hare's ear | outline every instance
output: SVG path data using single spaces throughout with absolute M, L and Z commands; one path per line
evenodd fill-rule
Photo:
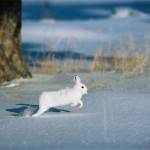
M 76 83 L 80 83 L 81 81 L 80 77 L 77 75 L 75 75 L 73 81 Z

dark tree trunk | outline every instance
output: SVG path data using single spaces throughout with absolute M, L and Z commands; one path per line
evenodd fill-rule
M 24 62 L 22 55 L 21 48 L 21 39 L 20 35 L 21 23 L 21 0 L 1 0 L 0 5 L 0 83 L 4 81 L 9 81 L 15 78 L 21 77 L 25 78 L 27 77 L 31 77 L 31 74 L 28 69 Z

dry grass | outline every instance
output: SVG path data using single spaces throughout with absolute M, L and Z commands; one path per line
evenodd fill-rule
M 71 59 L 70 60 L 66 60 L 63 64 L 62 68 L 62 72 L 75 72 L 77 69 L 77 62 L 75 60 Z
M 61 72 L 65 73 L 80 72 L 88 72 L 90 71 L 89 62 L 85 60 L 75 60 L 71 59 L 63 61 L 54 59 L 55 60 L 49 59 L 45 59 L 47 60 L 39 61 L 38 61 L 30 68 L 32 73 L 42 73 L 46 74 L 51 73 L 56 73 Z
M 145 49 L 139 50 L 133 39 L 134 38 L 129 37 L 128 41 L 127 39 L 124 47 L 122 42 L 117 48 L 117 51 L 115 48 L 115 52 L 111 57 L 107 57 L 103 55 L 102 50 L 98 49 L 95 53 L 92 60 L 87 60 L 83 58 L 77 60 L 73 59 L 59 60 L 55 59 L 55 56 L 52 58 L 48 56 L 45 60 L 33 62 L 35 64 L 34 65 L 31 69 L 32 72 L 45 73 L 51 73 L 62 72 L 66 73 L 77 72 L 87 72 L 106 71 L 113 71 L 118 72 L 123 74 L 134 73 L 142 73 L 144 72 L 146 68 L 150 68 L 150 59 L 147 57 Z M 54 47 L 57 49 L 57 46 Z M 86 54 L 86 51 L 83 53 Z M 111 49 L 114 47 L 110 47 Z M 55 51 L 54 49 L 51 51 Z
M 56 73 L 60 71 L 59 62 L 55 59 L 54 55 L 51 59 L 49 57 L 44 60 L 40 61 L 37 61 L 33 67 L 31 69 L 32 72 L 35 73 L 42 73 L 46 74 L 51 73 Z
M 124 73 L 122 74 L 127 74 L 132 72 L 133 73 L 143 73 L 146 68 L 150 67 L 150 61 L 146 55 L 146 54 L 138 52 L 135 52 L 131 57 L 129 54 L 125 53 L 121 54 L 120 52 L 115 53 L 112 57 L 104 57 L 98 53 L 96 52 L 93 59 L 91 66 L 91 71 L 102 71 L 113 70 L 117 72 Z
M 104 64 L 103 58 L 100 52 L 98 51 L 96 51 L 96 52 L 93 59 L 91 66 L 91 70 L 92 72 L 95 71 L 104 70 L 105 67 Z
M 130 72 L 134 73 L 139 72 L 139 73 L 143 73 L 145 68 L 147 65 L 147 59 L 145 55 L 141 53 L 136 52 L 134 55 L 129 57 L 127 54 L 121 55 L 123 56 L 114 55 L 112 59 L 112 69 L 118 72 L 120 72 L 124 74 L 126 74 Z
M 89 61 L 84 59 L 76 60 L 70 59 L 62 61 L 55 59 L 55 57 L 46 59 L 41 61 L 36 61 L 32 68 L 31 66 L 31 71 L 34 73 L 55 73 L 62 72 L 66 73 L 79 72 L 87 72 L 106 71 L 113 71 L 119 72 L 123 74 L 134 73 L 143 73 L 145 69 L 145 68 L 150 67 L 150 63 L 146 56 L 144 54 L 136 52 L 133 56 L 130 56 L 130 57 L 126 54 L 119 55 L 118 53 L 114 54 L 112 57 L 108 58 L 104 57 L 98 53 L 96 52 L 94 56 L 92 61 Z
M 65 73 L 78 72 L 89 72 L 90 70 L 90 66 L 88 61 L 84 59 L 75 60 L 71 59 L 69 60 L 65 60 L 63 64 L 63 66 L 61 66 L 61 71 Z

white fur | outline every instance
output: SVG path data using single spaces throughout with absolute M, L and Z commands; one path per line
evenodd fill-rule
M 72 88 L 67 88 L 62 90 L 56 91 L 50 91 L 42 92 L 42 93 L 39 98 L 39 110 L 33 115 L 32 115 L 33 117 L 38 116 L 42 114 L 50 108 L 53 107 L 61 106 L 65 105 L 69 105 L 73 107 L 75 107 L 82 108 L 83 104 L 81 97 L 85 94 L 87 94 L 87 87 L 83 84 L 82 84 L 80 79 L 79 76 L 74 76 L 74 80 L 75 84 Z

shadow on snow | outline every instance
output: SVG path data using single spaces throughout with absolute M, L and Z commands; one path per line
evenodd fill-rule
M 6 111 L 11 112 L 11 116 L 22 116 L 31 115 L 35 113 L 35 111 L 36 113 L 39 107 L 38 105 L 26 104 L 21 104 L 23 103 L 19 104 L 15 104 L 18 106 L 21 106 L 19 107 L 14 108 L 6 109 Z M 52 112 L 56 113 L 65 112 L 69 113 L 71 111 L 68 110 L 56 108 L 53 107 L 51 108 L 46 112 Z

